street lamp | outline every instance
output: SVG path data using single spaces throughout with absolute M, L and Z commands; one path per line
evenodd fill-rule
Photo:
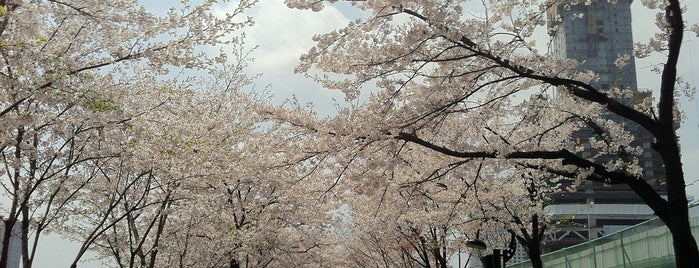
M 467 247 L 479 250 L 483 250 L 487 249 L 487 247 L 484 241 L 479 239 L 474 239 L 476 240 L 469 240 L 465 243 Z
M 498 249 L 496 248 L 492 249 L 493 253 L 481 257 L 481 262 L 485 268 L 505 268 L 505 264 L 513 257 L 516 250 L 516 241 L 515 237 L 512 233 L 510 241 L 507 249 Z M 469 240 L 466 242 L 466 246 L 480 251 L 487 249 L 487 247 L 484 241 L 477 238 L 474 240 Z

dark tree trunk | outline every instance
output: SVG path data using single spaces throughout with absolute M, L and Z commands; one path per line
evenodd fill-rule
M 677 267 L 699 267 L 699 252 L 689 224 L 688 202 L 686 197 L 685 182 L 682 166 L 678 141 L 675 130 L 675 108 L 677 104 L 675 98 L 675 88 L 677 73 L 677 65 L 683 40 L 684 22 L 682 15 L 683 10 L 678 0 L 669 0 L 665 12 L 665 18 L 669 27 L 667 60 L 661 76 L 660 95 L 658 106 L 659 118 L 659 124 L 655 132 L 658 142 L 652 147 L 661 154 L 665 165 L 668 197 L 666 211 L 664 217 L 659 216 L 665 223 L 672 234 L 675 257 Z M 654 209 L 656 213 L 660 212 Z
M 681 220 L 670 229 L 672 235 L 675 257 L 676 267 L 699 267 L 699 252 L 694 238 L 689 225 L 687 221 L 681 221 Z
M 669 142 L 661 146 L 667 148 L 670 153 L 663 155 L 664 162 L 666 167 L 668 198 L 667 203 L 668 205 L 665 219 L 661 218 L 666 224 L 672 235 L 676 263 L 677 267 L 699 267 L 699 251 L 689 223 L 689 216 L 688 201 L 686 197 L 685 181 L 680 156 L 679 154 L 671 153 L 674 151 L 679 152 L 679 147 L 677 142 Z
M 540 243 L 530 244 L 527 251 L 534 253 L 529 255 L 528 255 L 533 268 L 543 268 L 543 263 L 541 257 L 541 250 Z
M 514 238 L 518 241 L 520 245 L 524 246 L 525 251 L 530 260 L 533 268 L 543 268 L 543 262 L 541 258 L 541 245 L 545 232 L 545 225 L 540 224 L 538 215 L 534 214 L 531 218 L 531 229 L 527 230 L 523 226 L 521 229 L 522 234 L 521 235 L 512 230 L 508 230 Z
M 538 215 L 534 214 L 531 223 L 532 227 L 531 242 L 527 246 L 527 253 L 531 261 L 533 268 L 543 268 L 543 263 L 541 257 L 541 246 L 544 234 L 545 234 L 545 225 L 541 225 L 539 222 Z

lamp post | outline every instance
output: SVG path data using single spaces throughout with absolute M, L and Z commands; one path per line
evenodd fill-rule
M 482 263 L 485 268 L 505 268 L 505 264 L 513 257 L 516 250 L 516 240 L 513 234 L 511 234 L 511 238 L 507 249 L 498 249 L 496 248 L 492 249 L 493 253 L 480 257 Z M 477 238 L 474 240 L 470 240 L 466 242 L 466 246 L 480 251 L 487 249 L 487 247 L 484 241 Z
M 591 220 L 590 216 L 591 212 L 592 209 L 594 205 L 594 201 L 589 201 L 588 204 L 589 206 L 587 210 L 587 223 L 588 231 L 587 238 L 588 236 L 588 241 L 592 239 L 592 235 Z

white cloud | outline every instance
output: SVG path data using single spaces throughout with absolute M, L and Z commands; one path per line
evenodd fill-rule
M 281 100 L 295 96 L 302 102 L 315 102 L 316 110 L 322 114 L 333 114 L 332 97 L 342 99 L 341 93 L 324 89 L 318 84 L 300 74 L 293 73 L 294 68 L 298 65 L 300 56 L 311 48 L 315 42 L 311 39 L 314 35 L 331 31 L 345 26 L 349 21 L 337 8 L 330 6 L 319 12 L 314 12 L 307 10 L 290 9 L 280 0 L 260 1 L 248 14 L 253 17 L 255 23 L 253 27 L 246 29 L 246 42 L 250 47 L 257 46 L 253 54 L 254 61 L 250 65 L 249 72 L 255 74 L 261 73 L 262 77 L 256 81 L 258 85 L 270 85 L 276 100 Z
M 313 12 L 305 10 L 289 9 L 281 0 L 261 1 L 249 14 L 255 19 L 255 25 L 247 31 L 249 43 L 259 46 L 256 61 L 253 65 L 261 69 L 272 69 L 276 66 L 292 64 L 296 66 L 299 56 L 313 46 L 312 36 L 316 34 L 331 31 L 347 24 L 348 20 L 335 7 L 329 7 L 320 12 Z

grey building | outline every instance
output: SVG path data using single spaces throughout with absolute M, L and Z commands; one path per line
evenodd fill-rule
M 560 5 L 552 7 L 549 13 L 549 20 L 548 29 L 552 39 L 554 51 L 557 57 L 577 59 L 584 63 L 579 67 L 584 70 L 591 70 L 600 75 L 600 81 L 595 85 L 604 90 L 613 86 L 623 89 L 632 88 L 637 89 L 635 62 L 632 56 L 627 65 L 619 69 L 614 62 L 622 55 L 633 55 L 633 44 L 631 22 L 630 0 L 620 0 L 615 3 L 610 3 L 605 0 L 600 1 L 594 0 L 587 4 L 582 0 L 576 5 L 564 0 Z
M 652 93 L 637 89 L 632 34 L 630 0 L 609 1 L 605 0 L 579 1 L 562 0 L 550 9 L 548 16 L 548 30 L 551 37 L 555 55 L 560 58 L 571 58 L 581 61 L 580 69 L 593 71 L 598 74 L 600 79 L 592 85 L 603 91 L 614 87 L 633 92 L 632 97 L 622 100 L 629 106 Z M 553 202 L 547 209 L 554 217 L 562 220 L 554 234 L 545 242 L 544 249 L 550 251 L 580 243 L 644 221 L 653 217 L 653 213 L 645 204 L 627 185 L 607 185 L 600 183 L 585 182 L 574 192 L 562 192 L 551 197 Z M 643 155 L 638 160 L 643 169 L 644 179 L 653 182 L 654 188 L 663 194 L 664 169 L 659 155 L 650 148 L 653 141 L 652 135 L 637 125 L 629 122 L 625 128 L 635 135 L 635 141 L 631 145 L 644 147 Z M 593 134 L 591 129 L 581 129 L 573 138 L 582 146 L 590 148 L 586 141 Z M 620 68 L 614 62 L 623 55 L 631 56 L 627 64 Z M 624 121 L 615 115 L 607 115 L 613 120 Z M 584 157 L 592 152 L 582 152 Z
M 21 223 L 17 222 L 12 229 L 12 233 L 9 244 L 8 256 L 8 260 L 7 267 L 10 268 L 19 268 L 21 260 L 21 242 L 20 235 L 21 237 L 20 228 L 20 224 Z M 0 220 L 0 234 L 3 234 L 5 231 L 5 222 Z M 2 235 L 0 235 L 0 250 L 2 249 L 3 239 Z

